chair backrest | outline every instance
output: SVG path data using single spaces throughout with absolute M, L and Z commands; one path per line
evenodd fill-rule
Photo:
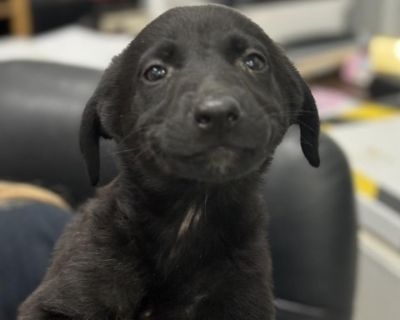
M 0 179 L 27 182 L 41 185 L 58 192 L 74 205 L 78 204 L 87 198 L 93 191 L 86 173 L 85 166 L 79 150 L 78 135 L 81 115 L 85 105 L 101 76 L 101 71 L 63 65 L 25 61 L 17 61 L 0 64 Z M 102 165 L 102 171 L 103 183 L 111 178 L 116 172 L 111 155 L 112 144 L 104 142 Z

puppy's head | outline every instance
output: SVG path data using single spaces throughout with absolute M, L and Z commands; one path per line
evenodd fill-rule
M 84 111 L 81 128 L 81 148 L 87 163 L 92 183 L 97 183 L 99 169 L 98 140 L 100 136 L 115 139 L 124 169 L 139 165 L 152 171 L 180 178 L 210 182 L 218 182 L 236 179 L 258 170 L 270 159 L 274 150 L 291 124 L 299 124 L 301 131 L 301 146 L 307 160 L 314 166 L 319 166 L 318 144 L 319 122 L 315 103 L 309 89 L 296 70 L 282 52 L 260 28 L 238 12 L 221 6 L 202 6 L 177 8 L 169 11 L 148 25 L 110 65 Z

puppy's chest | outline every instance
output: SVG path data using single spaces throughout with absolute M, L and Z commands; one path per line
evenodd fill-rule
M 200 245 L 194 240 L 198 239 L 200 233 L 203 232 L 206 227 L 204 219 L 205 219 L 204 214 L 205 215 L 204 209 L 193 206 L 190 206 L 184 213 L 181 218 L 177 220 L 175 224 L 171 227 L 169 238 L 169 242 L 165 242 L 170 245 L 165 248 L 165 259 L 166 259 L 165 263 L 168 263 L 179 258 L 184 255 L 187 248 L 196 246 Z
M 193 256 L 193 252 L 201 252 L 204 246 L 207 246 L 207 239 L 200 240 L 208 227 L 206 221 L 204 209 L 196 206 L 189 206 L 176 213 L 174 218 L 169 218 L 174 214 L 167 213 L 161 218 L 150 232 L 151 234 L 150 241 L 148 241 L 146 250 L 150 260 L 154 262 L 154 268 L 159 272 L 167 272 L 173 265 L 177 266 L 184 261 L 196 259 L 196 256 Z
M 204 203 L 187 206 L 183 212 L 171 223 L 162 225 L 158 228 L 159 232 L 156 236 L 157 240 L 153 243 L 151 259 L 154 263 L 153 268 L 159 273 L 160 277 L 166 279 L 175 277 L 179 280 L 187 278 L 191 280 L 195 274 L 200 272 L 216 261 L 229 260 L 231 256 L 230 252 L 235 250 L 236 245 L 235 240 L 242 237 L 243 229 L 246 225 L 241 223 L 240 215 L 231 208 L 213 206 L 205 201 Z M 233 223 L 232 220 L 238 220 Z
M 224 277 L 223 273 L 232 267 L 232 257 L 231 253 L 234 249 L 234 245 L 230 246 L 229 238 L 232 232 L 231 224 L 219 223 L 233 212 L 227 208 L 207 208 L 205 204 L 201 206 L 197 205 L 189 206 L 173 223 L 161 229 L 151 255 L 153 263 L 151 267 L 152 273 L 148 273 L 149 289 L 140 308 L 138 319 L 143 320 L 165 320 L 190 319 L 194 318 L 197 309 L 212 293 L 211 288 Z M 227 230 L 224 225 L 230 225 Z
M 202 294 L 193 290 L 188 291 L 185 287 L 178 289 L 168 288 L 167 290 L 159 288 L 148 293 L 143 302 L 138 313 L 138 320 L 171 320 L 184 319 L 189 320 L 194 318 L 198 309 L 203 301 L 207 300 L 208 294 L 204 289 Z
M 207 295 L 206 290 L 200 288 L 200 278 L 207 272 L 204 263 L 205 259 L 210 259 L 207 256 L 207 243 L 210 239 L 204 238 L 205 229 L 207 229 L 205 213 L 202 208 L 191 206 L 184 213 L 176 223 L 167 230 L 163 230 L 163 232 L 160 236 L 159 252 L 155 255 L 155 274 L 149 274 L 149 290 L 140 308 L 138 319 L 143 320 L 161 320 L 192 319 L 196 307 L 200 302 Z

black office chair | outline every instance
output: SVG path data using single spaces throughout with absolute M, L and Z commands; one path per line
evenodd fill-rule
M 265 192 L 270 216 L 269 237 L 272 249 L 277 316 L 278 320 L 351 320 L 355 279 L 356 243 L 356 223 L 352 185 L 348 164 L 341 150 L 323 133 L 320 142 L 321 165 L 319 169 L 311 168 L 301 154 L 297 129 L 292 129 L 287 135 L 278 150 L 265 180 Z M 55 64 L 23 61 L 0 63 L 0 179 L 37 183 L 60 192 L 75 206 L 91 195 L 92 191 L 78 147 L 78 129 L 83 108 L 101 76 L 100 71 Z M 112 144 L 103 142 L 102 183 L 110 180 L 116 171 L 111 152 Z M 0 307 L 0 317 L 2 307 L 12 311 L 38 283 L 32 283 L 24 288 L 12 304 Z M 8 279 L 28 276 L 31 269 L 27 266 L 24 274 L 7 275 Z M 47 238 L 49 251 L 55 240 Z M 4 320 L 15 319 L 8 313 L 9 318 L 3 316 Z M 26 246 L 36 246 L 34 242 Z M 40 272 L 46 272 L 44 266 Z

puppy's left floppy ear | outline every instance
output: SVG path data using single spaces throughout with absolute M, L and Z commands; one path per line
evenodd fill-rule
M 290 124 L 298 124 L 300 128 L 301 138 L 301 146 L 304 156 L 313 167 L 318 167 L 320 163 L 319 150 L 319 137 L 320 125 L 317 107 L 311 92 L 308 86 L 292 63 L 285 54 L 283 49 L 275 44 L 268 36 L 265 41 L 268 43 L 271 53 L 271 58 L 276 68 L 275 76 L 281 86 L 284 90 L 284 95 L 288 100 L 291 116 Z
M 303 100 L 301 108 L 299 112 L 295 121 L 300 127 L 301 139 L 301 147 L 304 155 L 308 161 L 312 166 L 317 167 L 320 165 L 319 148 L 319 137 L 320 125 L 318 113 L 315 101 L 309 88 L 302 78 L 297 74 L 298 77 L 301 84 L 300 86 L 303 92 Z

